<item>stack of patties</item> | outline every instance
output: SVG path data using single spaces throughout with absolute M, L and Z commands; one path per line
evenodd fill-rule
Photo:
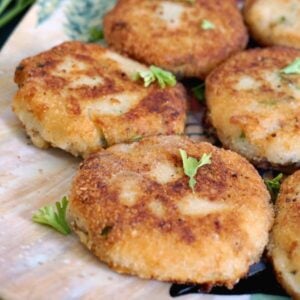
M 208 286 L 224 285 L 230 288 L 246 275 L 251 265 L 259 261 L 268 242 L 273 220 L 273 208 L 266 186 L 251 162 L 256 166 L 290 171 L 298 168 L 300 161 L 300 78 L 300 50 L 278 47 L 243 51 L 248 41 L 247 30 L 234 0 L 196 0 L 192 1 L 138 0 L 120 0 L 103 19 L 105 39 L 113 50 L 94 44 L 67 42 L 39 55 L 23 60 L 17 68 L 15 79 L 20 88 L 13 102 L 13 108 L 34 144 L 42 149 L 51 146 L 85 157 L 74 179 L 70 192 L 69 221 L 82 242 L 102 261 L 118 272 L 171 282 L 204 284 Z M 217 136 L 227 150 L 217 148 L 209 143 L 197 142 L 183 136 L 186 117 L 187 92 L 170 71 L 178 77 L 195 77 L 206 81 L 207 117 Z M 299 296 L 299 267 L 296 261 L 300 255 L 295 224 L 299 224 L 298 215 L 292 220 L 293 231 L 284 246 L 281 215 L 288 215 L 292 209 L 287 209 L 282 213 L 278 203 L 278 218 L 269 248 L 277 273 L 292 272 L 293 276 L 278 275 L 290 292 Z M 258 32 L 254 14 L 261 1 L 248 1 L 244 13 L 253 33 Z M 273 35 L 278 44 L 291 45 Z M 268 29 L 274 21 L 265 20 Z M 291 11 L 282 11 L 287 19 Z M 300 210 L 295 199 L 293 209 Z M 297 45 L 296 39 L 289 39 L 293 45 Z M 287 1 L 298 7 L 297 1 Z M 257 33 L 257 41 L 264 39 Z M 289 267 L 281 266 L 288 261 Z

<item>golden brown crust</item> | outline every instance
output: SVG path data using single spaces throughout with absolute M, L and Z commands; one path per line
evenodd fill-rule
M 280 70 L 290 64 L 300 55 L 300 51 L 291 48 L 273 47 L 274 48 L 255 49 L 242 52 L 234 56 L 212 72 L 206 80 L 206 95 L 209 118 L 212 124 L 216 129 L 217 134 L 224 146 L 238 152 L 246 157 L 257 165 L 264 166 L 265 162 L 283 169 L 299 165 L 300 161 L 300 104 L 299 76 L 281 74 Z
M 154 64 L 186 77 L 199 77 L 203 79 L 212 69 L 232 54 L 244 49 L 248 39 L 247 32 L 240 13 L 233 0 L 197 0 L 192 4 L 187 1 L 159 1 L 137 0 L 121 0 L 104 18 L 104 31 L 106 42 L 116 50 L 147 64 Z M 201 23 L 204 19 L 212 22 L 216 27 L 212 30 L 202 30 Z
M 299 170 L 285 180 L 281 186 L 280 193 L 276 203 L 276 214 L 275 223 L 272 232 L 270 244 L 268 245 L 270 257 L 271 256 L 276 274 L 279 281 L 288 292 L 294 299 L 300 299 L 300 172 Z
M 244 8 L 244 15 L 245 21 L 249 28 L 252 37 L 260 44 L 266 46 L 271 46 L 275 45 L 288 46 L 300 49 L 300 4 L 298 0 L 246 0 Z
M 161 89 L 155 84 L 145 89 L 143 83 L 133 81 L 132 76 L 136 71 L 145 70 L 144 66 L 117 54 L 96 44 L 85 44 L 78 42 L 67 42 L 40 54 L 23 60 L 16 69 L 15 80 L 20 87 L 13 101 L 13 109 L 24 125 L 34 144 L 42 148 L 50 145 L 61 148 L 74 154 L 83 156 L 112 144 L 131 141 L 138 137 L 162 134 L 183 134 L 186 112 L 186 92 L 181 84 L 169 88 Z
M 81 166 L 73 182 L 70 197 L 70 218 L 74 230 L 92 252 L 116 271 L 165 281 L 215 284 L 221 284 L 231 287 L 247 272 L 250 265 L 258 260 L 267 242 L 273 216 L 268 193 L 263 182 L 252 165 L 235 153 L 217 148 L 207 143 L 196 143 L 186 137 L 172 136 L 158 136 L 144 139 L 130 145 L 117 145 L 88 157 Z M 186 150 L 189 156 L 200 158 L 203 153 L 212 153 L 212 163 L 199 169 L 196 178 L 195 194 L 188 185 L 188 177 L 184 175 L 179 150 L 180 148 Z

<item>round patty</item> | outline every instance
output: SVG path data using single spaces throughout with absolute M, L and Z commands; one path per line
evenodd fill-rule
M 297 171 L 283 182 L 281 187 L 279 196 L 276 202 L 276 214 L 275 223 L 272 231 L 270 244 L 269 245 L 269 253 L 272 259 L 277 278 L 290 295 L 295 299 L 300 299 L 300 171 Z
M 244 9 L 244 17 L 252 35 L 261 45 L 276 45 L 289 46 L 297 48 L 300 48 L 300 0 L 247 0 Z
M 219 138 L 224 146 L 238 152 L 246 157 L 258 166 L 285 169 L 299 166 L 300 156 L 300 74 L 286 74 L 282 72 L 283 68 L 293 63 L 300 55 L 300 51 L 290 48 L 270 48 L 249 50 L 238 54 L 228 60 L 210 74 L 206 81 L 206 95 L 208 110 L 208 118 L 214 127 Z
M 28 134 L 36 146 L 45 148 L 51 145 L 70 152 L 75 156 L 79 155 L 83 156 L 107 146 L 122 142 L 130 142 L 145 136 L 164 134 L 183 134 L 186 115 L 186 92 L 181 84 L 162 89 L 157 84 L 153 84 L 146 89 L 141 81 L 134 81 L 133 76 L 138 71 L 148 70 L 145 66 L 123 57 L 116 53 L 95 44 L 85 44 L 78 42 L 67 42 L 40 54 L 23 60 L 17 68 L 14 81 L 20 86 L 13 102 L 13 109 L 25 127 Z
M 217 148 L 208 143 L 197 143 L 186 137 L 174 136 L 158 136 L 144 139 L 137 143 L 116 145 L 106 150 L 91 155 L 82 163 L 73 183 L 70 195 L 69 213 L 72 226 L 84 244 L 102 261 L 118 272 L 136 275 L 140 277 L 182 283 L 205 283 L 209 285 L 225 285 L 230 288 L 247 272 L 250 265 L 258 261 L 268 240 L 268 232 L 272 224 L 273 216 L 268 193 L 262 180 L 252 165 L 245 159 L 233 152 Z M 200 167 L 195 177 L 196 183 L 193 192 L 189 185 L 189 179 L 184 173 L 179 149 L 185 150 L 189 156 L 199 159 L 204 153 L 211 154 L 211 163 Z
M 155 1 L 143 0 L 121 0 L 104 18 L 104 30 L 105 38 L 109 45 L 117 50 L 146 64 L 153 64 L 165 68 L 182 76 L 204 78 L 213 68 L 232 54 L 244 48 L 248 38 L 246 29 L 243 23 L 242 17 L 233 0 L 219 0 L 171 1 L 159 0 Z

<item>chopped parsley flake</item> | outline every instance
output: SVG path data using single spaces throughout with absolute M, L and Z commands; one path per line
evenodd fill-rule
M 203 166 L 209 164 L 211 164 L 211 153 L 207 154 L 205 152 L 199 160 L 198 160 L 192 157 L 188 157 L 186 151 L 181 149 L 179 151 L 182 159 L 184 171 L 185 175 L 186 175 L 190 178 L 189 181 L 189 186 L 193 191 L 194 193 L 194 188 L 196 184 L 196 181 L 194 177 L 196 176 L 197 172 L 198 169 Z
M 264 105 L 273 106 L 278 104 L 278 101 L 274 99 L 270 99 L 266 100 L 261 100 L 259 103 Z
M 91 28 L 90 27 L 89 34 L 89 42 L 96 42 L 104 39 L 104 34 L 102 29 L 96 26 Z
M 281 73 L 288 74 L 300 74 L 300 58 L 296 58 L 293 62 L 284 68 L 280 70 Z
M 182 1 L 187 2 L 191 4 L 194 4 L 196 0 L 184 0 Z
M 287 20 L 285 16 L 281 16 L 278 20 L 277 23 L 281 24 L 286 22 L 286 20 Z
M 205 99 L 205 84 L 203 83 L 199 85 L 198 85 L 193 88 L 192 87 L 192 91 L 194 95 L 198 101 L 203 102 Z
M 277 196 L 280 189 L 281 180 L 283 176 L 282 172 L 275 177 L 272 179 L 266 179 L 264 180 L 265 184 L 267 187 L 272 197 L 272 199 L 275 199 Z
M 239 136 L 240 139 L 245 139 L 246 137 L 246 135 L 244 131 L 241 131 L 240 135 Z
M 133 142 L 137 142 L 143 139 L 143 136 L 139 135 L 134 136 L 131 140 Z
M 213 23 L 208 20 L 204 19 L 201 23 L 201 28 L 204 30 L 211 30 L 215 28 L 215 27 L 214 23 Z

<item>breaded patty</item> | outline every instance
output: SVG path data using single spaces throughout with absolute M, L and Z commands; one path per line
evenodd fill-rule
M 209 75 L 206 81 L 206 95 L 208 110 L 208 118 L 214 127 L 219 138 L 224 146 L 238 152 L 246 157 L 258 166 L 263 167 L 272 167 L 281 169 L 298 167 L 300 162 L 300 74 L 283 74 L 282 69 L 294 62 L 296 58 L 300 56 L 300 51 L 291 48 L 275 47 L 271 48 L 249 50 L 238 54 L 228 60 Z
M 157 0 L 153 1 L 147 0 L 121 0 L 104 18 L 104 30 L 105 38 L 109 45 L 121 52 L 146 64 L 153 64 L 165 68 L 182 76 L 204 78 L 213 68 L 232 54 L 239 51 L 245 47 L 248 39 L 247 32 L 243 22 L 242 17 L 233 0 L 215 0 L 175 1 Z
M 276 214 L 275 223 L 272 231 L 271 240 L 269 246 L 269 253 L 272 259 L 277 278 L 290 295 L 295 299 L 300 299 L 300 172 L 299 170 L 285 180 L 281 187 L 279 196 L 276 202 Z
M 85 44 L 78 42 L 66 42 L 50 50 L 23 60 L 17 68 L 14 81 L 20 86 L 13 102 L 13 109 L 25 127 L 28 134 L 37 147 L 45 148 L 49 146 L 57 147 L 77 155 L 85 156 L 90 153 L 110 145 L 122 142 L 130 142 L 141 137 L 162 134 L 183 134 L 186 115 L 186 92 L 181 84 L 162 89 L 156 83 L 147 88 L 144 87 L 142 81 L 134 81 L 133 76 L 138 71 L 148 70 L 145 66 L 123 57 L 116 53 L 95 44 Z
M 300 48 L 300 0 L 246 0 L 244 11 L 245 20 L 253 37 L 261 44 L 270 46 L 275 45 L 289 46 L 291 47 Z
M 208 143 L 199 143 L 182 136 L 158 136 L 144 139 L 131 144 L 119 144 L 89 156 L 82 164 L 73 182 L 70 194 L 69 217 L 73 228 L 85 245 L 102 261 L 118 272 L 136 275 L 140 277 L 182 283 L 205 283 L 209 285 L 225 285 L 230 288 L 247 272 L 250 265 L 258 261 L 268 240 L 268 233 L 273 220 L 273 212 L 269 202 L 270 198 L 262 180 L 252 165 L 245 159 L 233 152 L 217 148 Z M 211 163 L 199 168 L 195 177 L 196 183 L 193 192 L 188 183 L 189 179 L 184 173 L 179 149 L 185 150 L 189 156 L 199 159 L 204 153 L 211 154 Z

